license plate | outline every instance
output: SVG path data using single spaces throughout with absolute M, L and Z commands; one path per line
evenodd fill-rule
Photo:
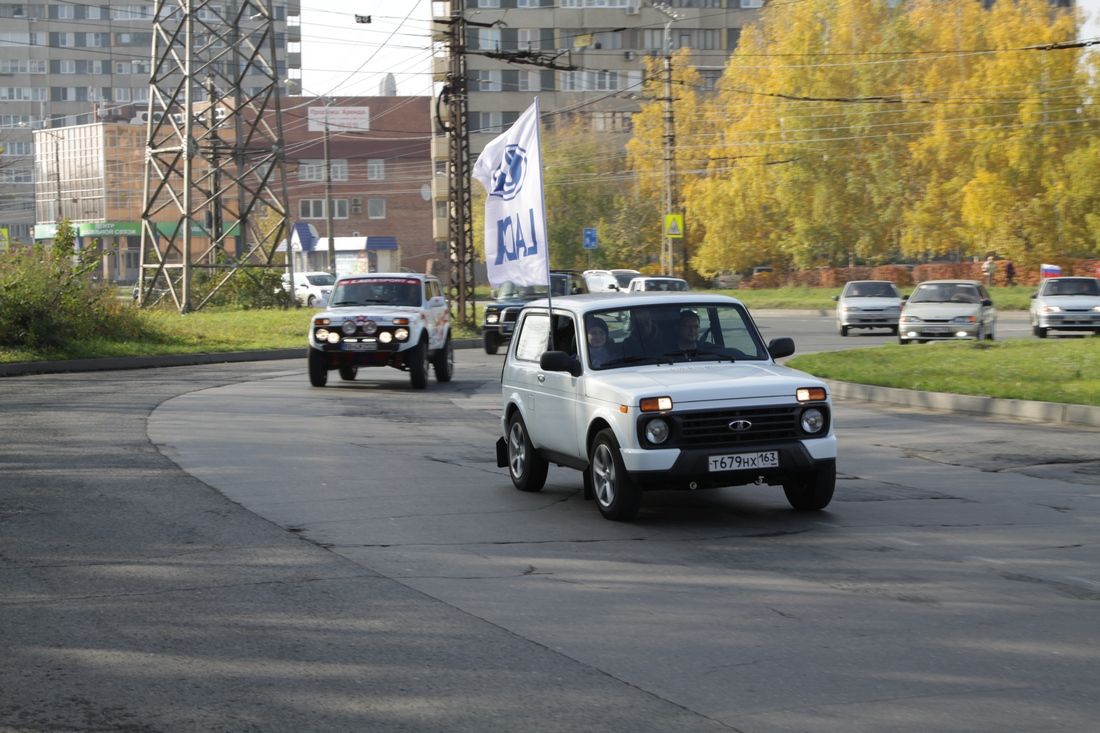
M 952 326 L 925 326 L 923 330 L 930 333 L 938 333 L 951 332 L 955 330 Z
M 779 467 L 778 451 L 762 451 L 760 452 L 710 456 L 708 460 L 708 468 L 710 472 L 737 470 L 747 470 Z
M 377 342 L 343 342 L 343 350 L 348 351 L 372 351 L 377 350 Z

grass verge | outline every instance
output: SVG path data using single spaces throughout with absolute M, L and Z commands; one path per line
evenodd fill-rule
M 836 306 L 833 296 L 839 295 L 842 288 L 781 287 L 781 288 L 754 290 L 749 289 L 717 290 L 712 292 L 726 294 L 739 299 L 751 309 L 810 309 L 833 310 Z M 1034 287 L 1015 286 L 1011 287 L 993 287 L 990 292 L 995 306 L 1001 310 L 1028 310 L 1030 303 L 1030 295 L 1036 291 Z M 903 295 L 909 295 L 914 288 L 898 288 Z
M 988 342 L 951 342 L 906 345 L 890 344 L 872 348 L 809 354 L 792 357 L 785 364 L 823 378 L 879 386 L 1004 398 L 1100 406 L 1100 338 L 1090 337 Z

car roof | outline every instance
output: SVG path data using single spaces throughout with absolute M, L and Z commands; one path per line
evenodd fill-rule
M 397 272 L 373 272 L 371 273 L 349 273 L 338 276 L 337 280 L 349 279 L 378 278 L 420 279 L 418 280 L 433 279 L 438 279 L 432 276 L 421 273 Z
M 632 294 L 620 293 L 594 293 L 553 297 L 552 302 L 554 309 L 560 308 L 576 313 L 582 313 L 609 308 L 625 309 L 631 307 L 666 304 L 670 301 L 688 304 L 742 304 L 738 299 L 726 295 L 689 292 L 657 291 L 659 292 L 641 292 Z M 541 298 L 525 304 L 524 309 L 539 308 L 547 308 L 547 298 Z
M 1066 280 L 1100 280 L 1100 278 L 1085 276 L 1057 276 L 1053 277 L 1043 278 L 1042 282 L 1054 281 L 1055 280 L 1061 281 Z
M 882 283 L 895 284 L 894 281 L 888 280 L 850 280 L 845 284 L 864 283 Z
M 917 283 L 917 286 L 928 284 L 964 284 L 976 286 L 981 286 L 980 282 L 976 280 L 956 279 L 941 279 L 939 280 L 927 280 Z

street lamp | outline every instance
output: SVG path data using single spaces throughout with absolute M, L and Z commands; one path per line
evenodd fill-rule
M 665 181 L 665 215 L 675 214 L 676 199 L 673 179 L 675 174 L 674 155 L 674 142 L 675 136 L 672 80 L 672 50 L 671 23 L 682 18 L 665 3 L 655 3 L 651 6 L 667 18 L 664 25 L 663 42 L 665 49 L 664 57 L 665 85 L 665 133 L 664 137 Z M 666 243 L 668 263 L 667 273 L 674 276 L 674 240 L 670 233 L 666 232 Z M 685 244 L 684 257 L 684 271 L 686 277 L 687 265 L 686 242 Z

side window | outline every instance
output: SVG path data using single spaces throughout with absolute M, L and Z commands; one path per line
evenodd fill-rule
M 549 333 L 549 319 L 546 313 L 528 313 L 520 326 L 515 352 L 516 360 L 538 362 L 547 348 Z
M 565 352 L 572 355 L 578 354 L 575 324 L 571 316 L 555 314 L 553 318 L 554 324 L 554 340 L 553 349 Z

